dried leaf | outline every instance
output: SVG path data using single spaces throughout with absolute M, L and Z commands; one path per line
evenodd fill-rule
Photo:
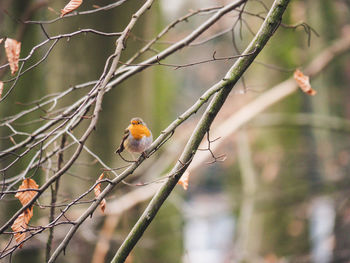
M 309 77 L 303 74 L 300 70 L 296 69 L 294 73 L 294 78 L 298 85 L 302 90 L 303 91 L 308 94 L 312 96 L 316 95 L 317 92 L 313 89 L 312 88 L 310 84 Z
M 1 100 L 3 89 L 4 84 L 1 80 L 0 82 L 0 98 Z
M 26 209 L 23 214 L 24 214 L 25 222 L 28 224 L 30 220 L 33 216 L 33 206 L 30 206 L 32 207 Z
M 28 223 L 26 221 L 25 213 L 21 213 L 14 222 L 11 227 L 14 232 L 18 232 L 19 233 L 14 233 L 14 236 L 17 243 L 18 244 L 24 240 L 26 236 L 26 232 L 22 232 L 20 231 L 25 231 L 27 228 Z M 22 247 L 22 244 L 21 243 L 20 248 Z
M 7 38 L 4 46 L 8 61 L 10 65 L 11 70 L 11 74 L 13 75 L 17 72 L 20 53 L 21 47 L 21 42 L 19 42 L 16 40 L 9 38 Z
M 103 213 L 104 213 L 106 206 L 106 201 L 104 198 L 100 203 L 100 208 L 102 212 Z
M 16 219 L 11 227 L 14 232 L 18 232 L 19 233 L 14 233 L 14 236 L 17 243 L 18 244 L 24 240 L 26 236 L 26 232 L 21 232 L 27 230 L 28 224 L 33 215 L 33 207 L 29 208 L 28 208 Z M 21 248 L 23 244 L 22 243 L 19 247 Z
M 94 188 L 95 197 L 98 197 L 100 195 L 101 191 L 101 183 L 97 184 Z M 104 175 L 104 173 L 102 173 L 99 177 L 97 181 L 97 182 L 103 179 Z
M 17 243 L 18 244 L 24 240 L 26 236 L 26 232 L 20 232 L 26 230 L 28 226 L 28 224 L 30 220 L 33 216 L 33 206 L 30 206 L 32 207 L 26 209 L 22 214 L 20 214 L 11 227 L 14 232 L 18 232 L 19 233 L 14 233 L 14 236 Z M 22 191 L 16 193 L 15 197 L 18 198 L 22 205 L 24 206 L 29 203 L 36 194 L 36 191 L 23 191 L 23 190 L 30 189 L 38 189 L 38 186 L 34 180 L 28 178 L 23 180 L 18 190 Z M 22 244 L 18 247 L 22 248 Z
M 15 197 L 18 198 L 22 205 L 24 206 L 31 201 L 36 194 L 38 192 L 34 191 L 21 191 L 16 193 Z M 38 189 L 38 186 L 34 180 L 32 179 L 26 178 L 28 179 L 24 179 L 18 190 L 34 189 Z
M 184 190 L 187 190 L 188 189 L 189 173 L 190 172 L 186 171 L 184 173 L 178 182 L 178 184 L 182 186 Z
M 83 0 L 71 0 L 61 11 L 61 17 L 62 17 L 67 14 L 75 10 L 76 9 L 82 4 Z
M 100 183 L 96 185 L 94 189 L 95 197 L 98 197 L 101 193 L 101 183 Z M 106 201 L 104 198 L 100 203 L 100 208 L 102 212 L 103 214 L 106 207 Z M 98 179 L 97 182 L 103 179 L 104 175 L 104 173 L 102 173 Z

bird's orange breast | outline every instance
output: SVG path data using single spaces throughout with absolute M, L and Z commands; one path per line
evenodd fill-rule
M 150 132 L 146 126 L 142 125 L 130 125 L 128 128 L 132 136 L 137 140 L 143 139 L 141 138 L 145 136 L 148 137 L 150 136 Z

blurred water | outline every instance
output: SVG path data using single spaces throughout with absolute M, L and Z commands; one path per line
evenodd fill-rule
M 312 247 L 312 261 L 316 263 L 326 263 L 331 262 L 333 254 L 334 241 L 333 234 L 336 213 L 335 212 L 334 202 L 329 198 L 321 197 L 316 199 L 311 203 L 310 214 L 310 235 Z
M 197 195 L 186 204 L 185 211 L 184 244 L 184 248 L 185 254 L 183 258 L 183 263 L 210 263 L 214 262 L 219 263 L 226 262 L 232 253 L 232 245 L 235 221 L 230 211 L 229 203 L 223 194 L 200 194 L 202 195 Z

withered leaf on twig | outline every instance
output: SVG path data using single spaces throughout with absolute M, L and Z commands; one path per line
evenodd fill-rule
M 187 190 L 188 189 L 189 173 L 190 172 L 186 171 L 184 173 L 178 182 L 178 184 L 182 186 L 184 190 Z
M 24 206 L 31 201 L 34 196 L 35 196 L 37 192 L 35 191 L 21 191 L 16 193 L 15 197 L 19 199 L 22 205 Z M 24 179 L 18 190 L 34 189 L 38 189 L 38 185 L 36 183 L 33 179 L 27 178 L 28 179 Z
M 11 227 L 14 232 L 18 232 L 13 234 L 17 243 L 18 244 L 24 240 L 26 236 L 26 232 L 21 232 L 24 231 L 28 228 L 27 227 L 28 224 L 27 219 L 29 217 L 26 217 L 25 212 L 18 216 L 14 222 Z M 21 248 L 23 244 L 22 243 L 19 247 Z
M 75 10 L 82 4 L 83 0 L 72 0 L 62 9 L 61 10 L 61 17 L 62 17 L 67 14 Z
M 100 183 L 96 185 L 94 189 L 95 197 L 98 197 L 101 193 L 101 183 Z M 100 207 L 103 214 L 106 206 L 106 200 L 104 199 L 100 202 Z M 104 173 L 102 173 L 98 179 L 97 182 L 103 179 L 104 175 Z
M 312 96 L 316 95 L 317 92 L 313 89 L 312 88 L 309 79 L 309 77 L 305 75 L 298 69 L 296 69 L 294 73 L 294 78 L 298 85 L 301 89 L 303 91 L 308 94 Z
M 11 227 L 14 232 L 14 236 L 17 243 L 18 244 L 24 240 L 26 236 L 26 231 L 30 220 L 33 216 L 33 206 L 30 206 L 32 207 L 26 209 L 23 213 L 18 216 L 14 222 Z M 22 190 L 31 189 L 38 189 L 38 186 L 34 180 L 28 178 L 23 180 L 21 185 L 20 185 L 18 190 L 20 190 L 20 191 L 16 193 L 15 197 L 18 198 L 22 205 L 24 206 L 29 203 L 36 194 L 36 191 L 28 190 L 30 191 L 24 191 Z M 21 248 L 23 244 L 21 244 L 20 247 Z
M 10 65 L 11 73 L 13 76 L 18 70 L 18 65 L 21 48 L 21 42 L 18 41 L 14 39 L 8 38 L 7 38 L 4 45 L 7 58 Z

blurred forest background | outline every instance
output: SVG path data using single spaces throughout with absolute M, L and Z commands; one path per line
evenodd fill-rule
M 232 92 L 211 128 L 210 139 L 219 139 L 212 143 L 216 160 L 206 151 L 198 151 L 198 158 L 189 169 L 189 186 L 186 192 L 179 185 L 166 202 L 129 257 L 127 262 L 175 263 L 238 262 L 349 262 L 350 258 L 350 105 L 350 0 L 294 0 L 289 4 L 281 26 Z M 155 137 L 177 117 L 195 102 L 206 89 L 221 79 L 232 64 L 232 60 L 221 60 L 176 69 L 168 66 L 155 65 L 125 81 L 105 96 L 96 129 L 85 144 L 110 167 L 120 167 L 125 165 L 115 151 L 131 118 L 139 116 L 149 125 Z M 202 110 L 179 127 L 169 141 L 108 197 L 105 215 L 98 211 L 80 227 L 67 247 L 65 256 L 60 256 L 57 262 L 109 262 L 160 184 L 153 181 L 165 174 L 176 161 L 201 114 Z M 0 117 L 2 124 L 6 123 L 6 118 L 34 106 L 29 104 L 49 94 L 61 92 L 76 84 L 97 80 L 102 72 L 107 58 L 113 53 L 116 38 L 86 33 L 59 41 L 45 61 L 22 76 L 9 96 L 0 103 Z M 242 52 L 259 28 L 273 1 L 248 1 L 243 14 L 244 21 L 232 28 L 239 12 L 234 11 L 227 14 L 190 46 L 164 60 L 166 64 L 182 65 L 211 58 L 232 56 Z M 17 20 L 50 20 L 58 16 L 53 10 L 59 11 L 67 2 L 62 0 L 0 0 L 0 37 L 11 37 L 22 42 L 21 59 L 36 45 L 46 39 L 39 25 L 21 23 Z M 120 60 L 125 61 L 170 23 L 192 10 L 224 5 L 232 1 L 186 0 L 161 0 L 155 2 L 150 10 L 142 16 L 130 34 L 127 45 Z M 337 56 L 311 78 L 311 84 L 318 94 L 309 96 L 296 88 L 272 102 L 242 125 L 236 123 L 235 114 L 270 90 L 291 77 L 296 68 L 303 70 L 311 63 L 322 64 L 328 57 L 318 57 L 335 43 L 346 43 Z M 89 15 L 72 16 L 44 26 L 50 36 L 91 28 L 105 32 L 120 32 L 143 1 L 130 0 L 115 8 Z M 75 164 L 61 177 L 57 203 L 68 203 L 94 184 L 101 172 L 101 165 L 88 152 L 83 152 Z M 13 253 L 12 262 L 44 262 L 48 231 L 31 239 Z M 177 25 L 153 46 L 153 50 L 162 50 L 185 36 L 207 19 L 210 14 L 204 13 L 192 17 Z M 43 115 L 49 106 L 20 118 L 14 125 L 15 129 L 31 132 L 41 126 Z M 12 196 L 8 195 L 0 201 L 1 226 L 19 209 L 20 203 Z M 1 182 L 11 178 L 24 170 L 33 155 L 29 154 L 8 171 L 1 173 Z M 48 223 L 48 211 L 36 205 L 30 225 L 44 225 Z M 13 145 L 8 136 L 12 131 L 5 125 L 0 125 L 1 151 Z M 113 0 L 85 0 L 79 11 L 112 4 Z M 82 89 L 71 93 L 58 102 L 61 107 L 75 102 L 86 90 Z M 57 246 L 69 228 L 68 224 L 55 227 L 53 246 Z M 34 176 L 40 186 L 52 172 L 44 164 Z M 71 208 L 65 216 L 73 220 L 90 204 L 79 204 Z M 11 236 L 3 233 L 0 237 L 0 250 L 5 249 Z M 30 60 L 34 62 L 41 59 L 47 50 L 46 47 L 37 51 Z M 50 204 L 50 190 L 39 198 L 41 204 Z M 11 78 L 7 67 L 0 70 L 1 81 Z M 1 45 L 0 57 L 1 65 L 6 63 L 5 51 Z M 0 161 L 0 168 L 7 166 L 8 158 Z M 85 125 L 73 132 L 80 137 Z M 313 28 L 306 26 L 292 27 L 302 21 Z M 154 54 L 145 52 L 143 59 Z M 3 95 L 10 85 L 5 83 Z M 2 258 L 0 262 L 9 262 L 9 258 Z M 91 192 L 86 198 L 94 198 Z M 19 183 L 11 190 L 18 189 Z

